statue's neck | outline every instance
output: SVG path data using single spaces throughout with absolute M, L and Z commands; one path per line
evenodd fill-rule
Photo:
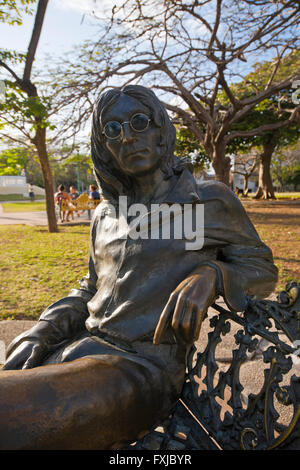
M 153 200 L 158 200 L 168 193 L 170 189 L 170 180 L 165 180 L 164 175 L 160 168 L 155 171 L 151 173 L 148 173 L 142 176 L 134 177 L 133 182 L 134 182 L 134 186 L 135 202 L 141 203 L 146 205 Z

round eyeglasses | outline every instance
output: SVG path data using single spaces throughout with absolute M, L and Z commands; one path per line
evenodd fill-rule
M 146 115 L 142 113 L 138 113 L 133 115 L 129 121 L 125 121 L 121 123 L 118 121 L 110 121 L 104 126 L 103 133 L 108 139 L 115 139 L 119 138 L 122 132 L 122 127 L 125 123 L 129 123 L 132 130 L 136 132 L 142 132 L 148 129 L 151 119 Z

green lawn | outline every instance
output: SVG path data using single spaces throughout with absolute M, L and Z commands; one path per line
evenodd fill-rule
M 45 211 L 46 207 L 45 202 L 12 202 L 10 203 L 3 203 L 1 204 L 4 212 L 22 212 L 41 211 Z
M 269 205 L 268 203 L 261 204 L 258 200 L 257 203 L 245 206 L 247 212 L 261 238 L 272 250 L 275 264 L 277 265 L 279 272 L 279 281 L 277 285 L 277 291 L 283 290 L 286 283 L 293 281 L 300 282 L 300 204 L 277 204 L 273 202 Z
M 60 227 L 59 233 L 50 234 L 45 227 L 34 227 L 15 225 L 6 226 L 2 225 L 0 229 L 0 319 L 17 318 L 37 319 L 46 307 L 63 296 L 68 294 L 71 288 L 78 287 L 78 281 L 88 271 L 89 226 Z
M 0 202 L 3 201 L 30 201 L 30 200 L 29 196 L 23 196 L 23 194 L 0 194 Z M 45 199 L 45 196 L 43 195 L 37 195 L 36 198 L 39 199 Z
M 275 193 L 276 198 L 279 199 L 300 199 L 300 192 L 284 192 L 280 193 Z
M 296 199 L 300 199 L 300 192 L 275 192 L 275 197 L 278 199 L 289 199 L 293 200 Z M 248 197 L 253 198 L 255 194 L 256 193 L 249 193 Z

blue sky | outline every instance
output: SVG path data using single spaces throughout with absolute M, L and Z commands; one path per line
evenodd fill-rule
M 45 55 L 49 53 L 60 55 L 69 50 L 75 45 L 85 40 L 94 36 L 96 29 L 96 21 L 89 15 L 84 13 L 93 9 L 93 0 L 87 0 L 83 1 L 75 0 L 50 0 L 47 8 L 42 31 L 36 55 L 36 63 L 41 63 Z M 34 15 L 25 15 L 23 18 L 23 25 L 19 26 L 12 26 L 4 24 L 0 24 L 0 48 L 14 49 L 20 52 L 25 52 L 30 41 L 32 29 L 34 21 Z M 97 4 L 105 5 L 105 2 L 97 2 Z
M 91 12 L 95 5 L 98 9 L 97 13 L 101 14 L 105 5 L 112 7 L 110 0 L 97 0 L 97 3 L 92 0 L 49 0 L 38 46 L 35 57 L 34 68 L 33 72 L 42 69 L 48 54 L 54 57 L 63 57 L 64 52 L 70 51 L 76 44 L 80 44 L 86 39 L 90 39 L 96 36 L 99 23 L 91 16 Z M 35 17 L 36 6 L 35 4 L 33 15 L 23 15 L 23 25 L 9 25 L 0 23 L 0 48 L 14 50 L 21 52 L 26 53 L 30 41 Z M 0 68 L 0 80 L 5 78 L 10 75 L 4 70 Z M 23 64 L 18 71 L 18 66 L 13 67 L 16 72 L 22 75 L 23 71 Z

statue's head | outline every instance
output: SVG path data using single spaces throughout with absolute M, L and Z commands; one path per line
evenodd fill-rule
M 92 144 L 91 153 L 94 166 L 94 172 L 103 194 L 107 196 L 115 196 L 121 194 L 129 194 L 132 187 L 133 178 L 154 170 L 160 168 L 167 179 L 173 175 L 175 167 L 178 166 L 178 160 L 174 155 L 174 150 L 176 131 L 164 107 L 152 91 L 142 86 L 130 85 L 120 89 L 111 89 L 103 93 L 99 98 L 94 107 L 91 140 Z

